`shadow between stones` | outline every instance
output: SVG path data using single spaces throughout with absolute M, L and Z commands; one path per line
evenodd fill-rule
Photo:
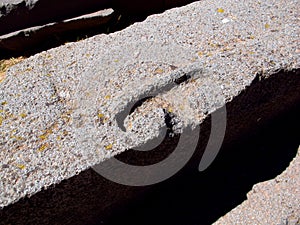
M 80 40 L 100 34 L 107 34 L 122 30 L 135 23 L 143 21 L 149 16 L 153 14 L 161 13 L 168 9 L 186 5 L 196 0 L 158 0 L 143 2 L 135 0 L 126 1 L 120 0 L 99 0 L 101 1 L 92 0 L 88 2 L 83 0 L 69 1 L 59 1 L 39 0 L 31 10 L 22 2 L 7 15 L 0 18 L 0 35 L 3 35 L 18 31 L 20 33 L 8 38 L 0 38 L 0 59 L 7 59 L 13 57 L 24 56 L 28 57 L 37 53 L 62 45 L 67 42 L 72 42 Z M 88 13 L 92 13 L 109 8 L 113 8 L 115 12 L 110 15 L 99 19 L 98 17 L 81 19 L 76 22 L 66 22 L 63 20 L 71 19 Z M 33 28 L 35 26 L 45 26 L 36 30 L 23 32 L 23 29 Z M 3 14 L 6 14 L 5 6 L 0 8 Z M 49 23 L 57 23 L 49 27 Z

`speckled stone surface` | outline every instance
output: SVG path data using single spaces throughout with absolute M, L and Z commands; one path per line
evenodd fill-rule
M 178 132 L 184 127 L 201 123 L 206 116 L 220 107 L 237 95 L 256 78 L 265 79 L 280 70 L 288 71 L 299 68 L 299 13 L 297 0 L 281 1 L 252 1 L 242 2 L 231 0 L 222 1 L 215 0 L 197 2 L 184 7 L 170 10 L 162 14 L 150 16 L 145 22 L 135 24 L 122 31 L 108 35 L 100 35 L 75 43 L 71 43 L 33 56 L 13 67 L 7 72 L 6 77 L 0 84 L 0 208 L 12 203 L 26 195 L 31 195 L 52 184 L 71 177 L 88 168 L 129 148 L 140 145 L 157 136 L 160 128 L 164 126 L 164 110 L 171 112 L 177 117 Z M 120 128 L 116 118 L 129 104 L 147 96 L 157 96 L 142 105 L 140 110 L 135 112 L 125 119 L 126 132 Z M 184 77 L 190 77 L 186 82 L 176 85 L 175 81 Z
M 215 225 L 232 224 L 247 224 L 251 225 L 256 224 L 265 224 L 288 225 L 300 225 L 300 151 L 299 147 L 297 155 L 285 171 L 274 179 L 254 185 L 251 191 L 247 195 L 247 200 L 213 224 Z

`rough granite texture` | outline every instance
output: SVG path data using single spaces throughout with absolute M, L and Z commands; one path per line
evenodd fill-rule
M 164 126 L 164 109 L 178 117 L 176 126 L 178 133 L 184 127 L 201 123 L 206 116 L 220 107 L 237 95 L 256 78 L 266 79 L 277 71 L 299 69 L 299 13 L 297 0 L 281 1 L 254 1 L 243 2 L 231 0 L 221 1 L 217 0 L 209 1 L 204 0 L 184 7 L 170 10 L 160 15 L 152 15 L 144 22 L 135 24 L 123 31 L 107 35 L 100 35 L 75 43 L 71 43 L 33 56 L 10 69 L 0 87 L 0 208 L 10 204 L 27 195 L 31 195 L 52 184 L 68 178 L 100 162 L 132 147 L 140 145 L 157 136 L 160 128 Z M 124 120 L 125 131 L 117 124 L 117 116 L 131 103 L 152 95 L 157 96 L 146 103 Z M 176 80 L 186 77 L 190 79 L 176 86 Z
M 300 150 L 300 146 L 297 155 L 285 171 L 274 179 L 254 185 L 251 191 L 247 195 L 247 200 L 213 224 L 213 225 L 236 224 L 245 224 L 249 225 L 260 224 L 293 225 L 300 225 Z

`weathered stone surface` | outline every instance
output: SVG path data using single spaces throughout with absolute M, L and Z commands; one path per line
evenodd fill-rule
M 179 122 L 177 126 L 178 131 L 187 126 L 200 124 L 205 117 L 229 102 L 256 79 L 268 79 L 279 70 L 291 71 L 299 69 L 299 31 L 297 26 L 299 13 L 293 9 L 297 7 L 297 1 L 290 0 L 288 4 L 282 1 L 246 2 L 216 1 L 204 1 L 168 11 L 163 14 L 149 17 L 145 22 L 136 24 L 123 31 L 108 35 L 101 35 L 76 43 L 70 44 L 38 54 L 11 68 L 6 75 L 6 79 L 0 85 L 1 118 L 0 157 L 4 169 L 0 172 L 1 184 L 0 207 L 6 206 L 26 195 L 34 194 L 42 188 L 73 176 L 83 170 L 132 147 L 138 146 L 159 135 L 159 129 L 164 126 L 164 111 L 172 112 Z M 116 118 L 130 103 L 152 95 L 157 96 L 142 105 L 140 109 L 125 119 L 126 132 L 121 129 Z M 186 77 L 190 79 L 177 86 L 176 81 Z

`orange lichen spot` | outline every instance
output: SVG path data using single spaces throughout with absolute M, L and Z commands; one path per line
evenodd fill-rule
M 164 73 L 164 70 L 160 68 L 156 68 L 158 69 L 155 69 L 154 74 L 160 74 Z
M 266 29 L 270 28 L 270 24 L 266 23 L 265 26 Z
M 108 100 L 109 99 L 111 98 L 111 95 L 106 95 L 104 98 Z
M 113 144 L 108 144 L 110 145 L 105 146 L 106 151 L 107 150 L 111 150 L 113 146 Z
M 26 168 L 26 166 L 22 164 L 16 164 L 16 168 L 17 167 L 22 170 Z
M 219 13 L 224 13 L 225 10 L 222 8 L 218 8 L 217 11 Z

